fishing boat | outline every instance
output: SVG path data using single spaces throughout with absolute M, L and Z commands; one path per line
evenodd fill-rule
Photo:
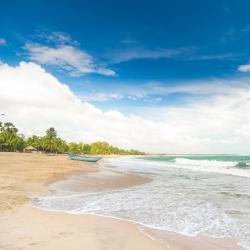
M 71 154 L 68 155 L 71 160 L 75 160 L 89 162 L 96 162 L 102 158 L 103 157 L 94 157 L 82 156 Z

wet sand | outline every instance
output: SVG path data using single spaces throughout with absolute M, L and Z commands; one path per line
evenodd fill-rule
M 131 174 L 122 173 L 117 171 L 104 170 L 102 167 L 97 170 L 99 171 L 92 172 L 88 172 L 81 174 L 73 175 L 69 177 L 64 180 L 55 182 L 48 186 L 49 191 L 52 193 L 56 192 L 58 194 L 63 193 L 63 194 L 67 193 L 78 192 L 100 192 L 117 189 L 130 187 L 132 186 L 144 184 L 151 181 L 151 179 Z

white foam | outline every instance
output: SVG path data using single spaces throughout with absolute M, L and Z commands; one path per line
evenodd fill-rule
M 250 178 L 250 170 L 248 169 L 242 169 L 236 168 L 238 162 L 229 161 L 225 161 L 209 160 L 194 160 L 179 158 L 175 159 L 175 164 L 170 166 L 174 167 L 183 168 L 195 171 L 211 172 L 212 173 L 226 174 L 244 177 Z
M 209 167 L 233 167 L 237 165 L 238 163 L 239 162 L 231 161 L 227 161 L 209 160 L 196 160 L 184 158 L 177 158 L 173 161 L 175 161 L 175 163 L 185 165 L 193 165 Z
M 183 158 L 176 158 L 173 162 L 155 161 L 132 158 L 119 158 L 117 159 L 110 159 L 106 162 L 110 164 L 116 165 L 124 171 L 128 170 L 130 171 L 137 170 L 138 166 L 144 171 L 149 171 L 158 169 L 161 171 L 163 170 L 162 167 L 167 167 L 185 169 L 193 171 L 198 171 L 202 172 L 215 173 L 231 175 L 243 177 L 250 178 L 250 169 L 241 169 L 236 167 L 239 162 L 229 161 L 205 160 L 195 160 Z

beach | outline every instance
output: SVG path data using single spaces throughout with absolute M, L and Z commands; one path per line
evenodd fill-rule
M 91 172 L 96 171 L 95 169 L 87 166 L 88 164 L 75 161 L 68 161 L 66 156 L 56 155 L 51 156 L 43 154 L 8 153 L 0 153 L 0 186 L 1 192 L 0 207 L 0 211 L 13 208 L 17 205 L 21 205 L 28 201 L 29 196 L 45 193 L 47 190 L 47 184 L 62 179 L 67 175 L 84 172 Z M 79 168 L 85 164 L 87 168 Z
M 65 0 L 57 1 L 6 0 L 1 2 L 0 13 L 0 225 L 0 250 L 250 250 L 250 115 L 250 1 L 217 0 L 193 1 L 166 1 L 162 0 L 132 1 Z
M 1 230 L 0 241 L 0 249 L 94 249 L 165 249 L 162 245 L 141 234 L 136 225 L 116 220 L 87 215 L 72 215 L 64 213 L 54 212 L 49 212 L 31 207 L 29 203 L 29 197 L 48 193 L 48 185 L 54 181 L 61 180 L 70 175 L 75 174 L 94 172 L 98 171 L 95 166 L 75 161 L 69 161 L 66 156 L 61 155 L 51 156 L 40 154 L 6 153 L 0 153 L 0 178 L 1 192 L 0 201 L 1 207 L 0 226 Z M 149 181 L 145 178 L 129 175 L 121 175 L 117 174 L 104 182 L 102 178 L 98 183 L 98 178 L 95 179 L 95 184 L 99 186 L 101 185 L 105 188 L 117 188 L 132 185 L 140 184 Z
M 91 164 L 68 160 L 66 155 L 56 155 L 50 156 L 42 154 L 4 153 L 0 153 L 0 179 L 1 191 L 0 202 L 1 206 L 0 227 L 1 231 L 0 240 L 0 249 L 82 249 L 99 250 L 103 249 L 116 250 L 120 249 L 131 250 L 141 249 L 156 250 L 166 249 L 179 250 L 202 250 L 241 249 L 234 238 L 224 238 L 218 239 L 210 237 L 199 236 L 191 237 L 172 232 L 152 229 L 127 221 L 84 213 L 80 214 L 71 214 L 63 212 L 50 211 L 34 208 L 29 198 L 47 195 L 53 195 L 55 189 L 60 197 L 59 189 L 64 195 L 66 191 L 70 193 L 91 192 L 99 193 L 111 190 L 125 190 L 129 188 L 150 184 L 151 179 L 140 175 L 130 174 L 115 170 L 102 169 L 102 165 Z

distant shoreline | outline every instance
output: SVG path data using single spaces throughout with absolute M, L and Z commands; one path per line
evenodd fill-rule
M 240 156 L 242 155 L 236 154 L 186 154 L 182 153 L 184 154 L 180 153 L 178 154 L 166 153 L 163 153 L 159 154 L 147 154 L 142 156 L 166 156 L 164 155 L 169 156 Z

